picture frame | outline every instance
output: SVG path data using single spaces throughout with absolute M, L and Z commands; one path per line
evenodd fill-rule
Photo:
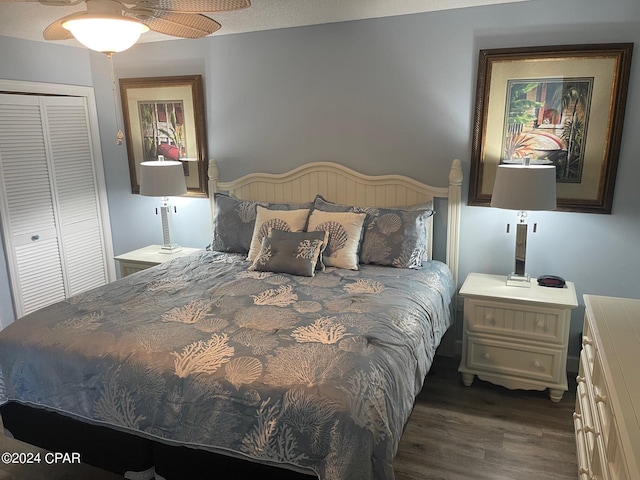
M 571 45 L 486 49 L 479 52 L 468 204 L 489 207 L 497 168 L 500 163 L 521 163 L 527 157 L 531 164 L 555 164 L 557 172 L 557 210 L 567 211 L 611 214 L 630 72 L 633 43 Z
M 207 166 L 208 162 L 205 117 L 205 107 L 202 76 L 197 75 L 142 78 L 123 78 L 119 80 L 132 193 L 139 193 L 140 164 L 144 161 L 155 160 L 161 155 L 167 160 L 176 160 L 182 162 L 187 186 L 187 196 L 200 197 L 208 197 Z

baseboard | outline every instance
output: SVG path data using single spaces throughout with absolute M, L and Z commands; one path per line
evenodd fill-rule
M 462 347 L 463 343 L 461 339 L 455 341 L 455 353 L 457 356 L 461 356 L 462 354 Z
M 577 374 L 579 370 L 580 357 L 579 356 L 575 356 L 569 355 L 567 359 L 567 372 L 575 374 Z

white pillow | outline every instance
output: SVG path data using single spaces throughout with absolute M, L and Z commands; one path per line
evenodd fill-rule
M 261 249 L 262 241 L 264 237 L 268 236 L 269 232 L 272 228 L 292 232 L 300 232 L 304 230 L 309 215 L 310 209 L 281 210 L 272 210 L 258 205 L 257 207 L 255 224 L 247 260 L 254 261 Z
M 358 253 L 363 227 L 364 221 L 366 217 L 366 213 L 342 212 L 330 212 L 318 210 L 313 210 L 310 216 L 307 231 L 312 231 L 323 230 L 329 233 L 328 243 L 323 254 L 323 261 L 326 266 L 332 266 L 345 269 L 358 270 L 359 260 Z

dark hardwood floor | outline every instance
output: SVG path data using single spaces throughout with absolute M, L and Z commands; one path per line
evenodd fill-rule
M 572 417 L 575 401 L 575 382 L 569 375 L 569 389 L 559 403 L 550 402 L 547 392 L 510 390 L 476 379 L 469 388 L 463 385 L 457 372 L 458 359 L 437 356 L 434 364 L 419 395 L 403 436 L 395 462 L 396 480 L 575 480 L 577 476 L 576 451 Z
M 550 402 L 547 392 L 527 391 L 513 391 L 475 379 L 472 386 L 464 387 L 457 372 L 458 360 L 445 357 L 437 357 L 419 396 L 403 435 L 395 464 L 396 480 L 575 480 L 577 476 L 576 456 L 572 417 L 575 400 L 575 383 L 570 375 L 570 386 L 560 403 Z M 62 466 L 52 469 L 45 466 L 13 466 L 0 465 L 0 480 L 7 478 L 14 480 L 93 479 L 121 478 L 86 465 Z M 2 437 L 0 427 L 0 451 L 39 451 L 34 447 Z M 222 475 L 216 478 L 233 478 Z

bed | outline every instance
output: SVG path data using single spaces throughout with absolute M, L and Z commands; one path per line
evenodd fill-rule
M 448 187 L 431 187 L 399 175 L 367 176 L 333 163 L 311 163 L 283 174 L 252 174 L 229 182 L 220 182 L 216 162 L 209 162 L 209 180 L 213 233 L 212 242 L 205 250 L 145 270 L 25 316 L 0 332 L 0 401 L 4 425 L 13 436 L 52 450 L 80 452 L 83 460 L 133 479 L 192 478 L 198 472 L 228 468 L 263 478 L 393 479 L 393 460 L 405 425 L 444 332 L 452 325 L 457 279 L 461 170 L 457 159 L 452 165 Z M 446 261 L 432 260 L 435 199 L 445 198 L 447 206 Z

